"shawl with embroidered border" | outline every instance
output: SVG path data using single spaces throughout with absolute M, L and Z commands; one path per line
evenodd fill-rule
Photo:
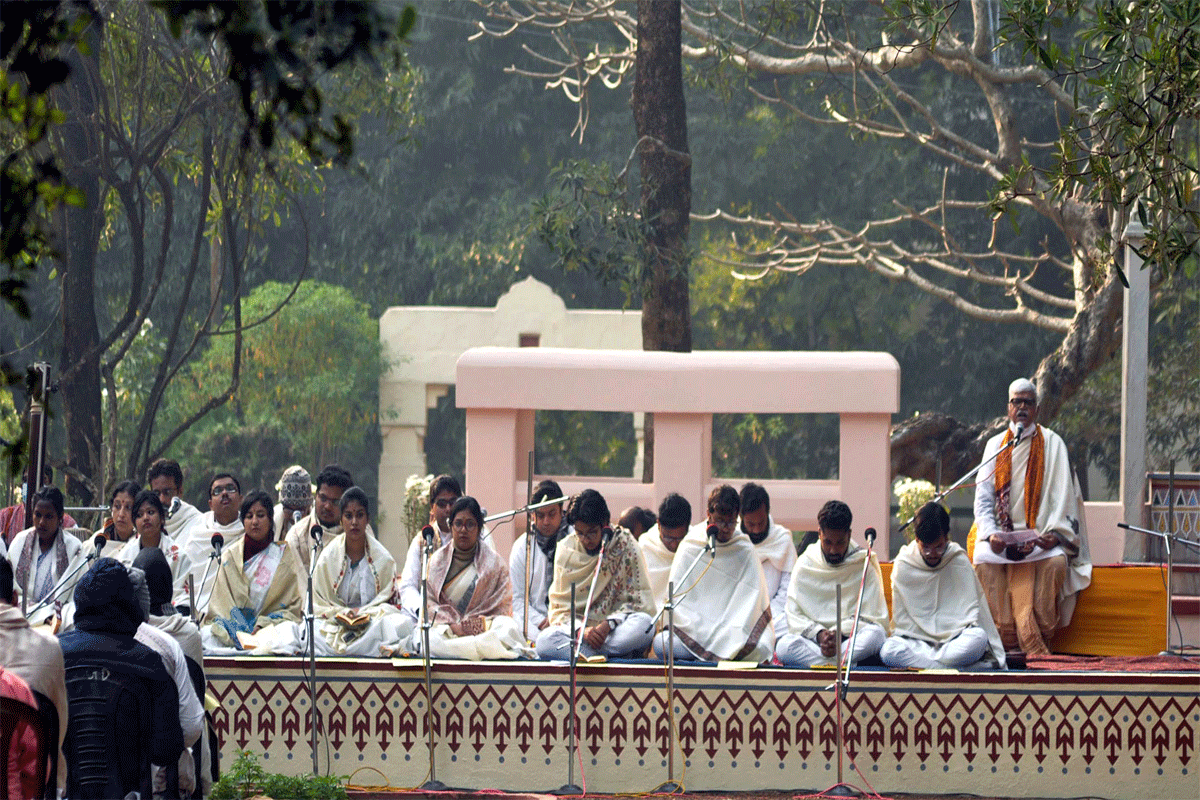
M 743 660 L 761 648 L 774 649 L 774 632 L 771 622 L 772 616 L 760 559 L 751 540 L 742 531 L 736 531 L 728 542 L 717 542 L 715 557 L 704 556 L 683 585 L 684 575 L 707 543 L 705 521 L 691 528 L 677 549 L 669 579 L 676 583 L 675 633 L 694 654 L 708 660 Z
M 589 555 L 574 531 L 557 544 L 553 578 L 549 594 L 549 617 L 551 625 L 569 625 L 572 613 L 570 601 L 572 583 L 576 584 L 575 617 L 583 627 L 593 626 L 612 616 L 623 617 L 633 612 L 655 613 L 655 606 L 643 557 L 635 539 L 627 530 L 613 525 L 614 535 L 606 549 L 596 582 L 592 603 L 587 620 L 582 620 L 599 555 Z

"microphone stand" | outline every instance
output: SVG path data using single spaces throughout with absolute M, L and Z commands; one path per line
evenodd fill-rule
M 1166 533 L 1121 523 L 1116 523 L 1120 528 L 1162 538 L 1164 544 L 1166 557 L 1166 590 L 1167 598 L 1166 621 L 1166 649 L 1159 655 L 1182 655 L 1171 647 L 1171 623 L 1173 616 L 1172 594 L 1173 590 L 1173 557 L 1172 542 L 1178 543 L 1200 549 L 1200 543 L 1180 537 L 1172 532 Z M 1173 513 L 1169 523 L 1173 529 Z M 1184 644 L 1180 641 L 1181 649 Z
M 667 794 L 679 794 L 683 792 L 683 787 L 674 779 L 674 762 L 675 730 L 673 714 L 674 710 L 674 687 L 673 683 L 674 657 L 674 630 L 673 613 L 675 606 L 674 589 L 675 585 L 673 581 L 668 582 L 668 601 L 663 610 L 667 615 L 667 632 L 668 630 L 666 659 L 667 667 L 667 709 L 669 726 L 668 737 L 668 781 L 660 786 L 658 790 Z M 700 560 L 698 556 L 693 565 Z
M 983 467 L 994 460 L 1007 449 L 1014 449 L 1018 443 L 1026 438 L 1023 429 L 1020 437 L 1013 437 L 1006 446 L 1001 447 L 989 458 L 985 460 L 962 476 L 947 488 L 935 494 L 930 502 L 936 502 L 940 501 L 962 486 L 975 475 L 981 471 Z M 916 513 L 901 525 L 897 532 L 902 533 L 915 521 Z
M 214 546 L 207 563 L 200 585 L 199 591 L 203 592 L 204 586 L 206 585 L 210 570 L 219 557 L 218 549 Z M 192 613 L 193 622 L 199 626 L 201 617 L 197 607 L 198 603 L 193 603 Z M 208 598 L 211 601 L 211 589 Z
M 305 616 L 306 631 L 308 640 L 310 713 L 311 745 L 314 777 L 319 774 L 317 731 L 318 718 L 317 705 L 315 643 L 315 616 L 313 594 L 313 577 L 317 561 L 317 555 L 321 547 L 321 533 L 313 536 L 312 554 L 307 574 L 307 606 Z
M 836 586 L 836 644 L 838 657 L 834 683 L 825 688 L 836 688 L 835 697 L 837 721 L 838 783 L 825 793 L 832 796 L 843 797 L 859 797 L 862 793 L 856 788 L 843 782 L 843 767 L 844 733 L 841 716 L 843 702 L 848 691 L 850 674 L 853 664 L 856 640 L 860 622 L 861 606 L 865 588 L 865 578 L 870 565 L 871 550 L 874 537 L 867 537 L 866 556 L 862 573 L 849 645 L 849 653 L 843 653 L 841 629 L 841 584 Z
M 447 791 L 448 787 L 436 778 L 436 764 L 433 722 L 433 700 L 431 674 L 430 635 L 431 623 L 428 616 L 428 584 L 429 562 L 433 549 L 433 536 L 428 536 L 424 541 L 421 586 L 422 605 L 420 626 L 421 630 L 427 712 L 426 723 L 430 770 L 430 779 L 421 785 L 420 791 Z
M 699 552 L 679 582 L 680 585 L 685 584 L 687 580 L 706 553 L 715 559 L 715 547 L 710 547 L 710 543 L 706 543 L 704 547 Z M 674 605 L 673 600 L 668 605 L 663 607 L 658 613 L 652 621 L 652 625 L 656 626 L 663 615 L 669 608 L 673 609 Z M 673 628 L 669 622 L 668 628 L 671 632 L 669 635 L 673 637 Z
M 574 784 L 573 775 L 573 769 L 576 745 L 575 738 L 577 717 L 576 712 L 576 687 L 577 651 L 573 651 L 568 654 L 569 664 L 569 698 L 570 710 L 568 756 L 568 783 L 550 793 L 556 795 L 583 795 L 584 791 L 578 786 Z M 574 612 L 576 596 L 576 583 L 571 583 L 571 611 L 570 634 L 573 643 L 576 635 L 576 621 Z
M 583 641 L 583 630 L 586 630 L 595 588 L 603 561 L 608 542 L 602 537 L 601 547 L 597 559 L 597 563 L 591 581 L 588 597 L 585 606 L 585 613 L 583 617 L 583 629 L 580 633 L 578 642 L 575 642 L 574 630 L 572 633 L 572 641 L 575 645 L 575 660 L 579 657 Z M 572 603 L 572 626 L 574 629 L 574 603 Z
M 532 512 L 526 510 L 526 525 L 524 595 L 523 611 L 524 615 L 522 631 L 527 642 L 533 643 L 529 635 L 529 610 L 531 602 L 531 596 L 532 582 L 531 578 L 532 560 L 532 553 L 531 540 L 534 536 Z M 527 500 L 532 500 L 532 485 L 534 453 L 530 451 L 528 455 L 527 480 Z M 554 565 L 550 565 L 551 570 Z
M 485 524 L 494 520 L 514 518 L 518 513 L 526 513 L 550 505 L 563 503 L 567 501 L 567 497 L 558 497 L 531 504 L 515 509 L 490 515 L 485 515 L 484 520 Z

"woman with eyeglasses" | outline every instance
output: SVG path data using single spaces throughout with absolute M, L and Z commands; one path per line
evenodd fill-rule
M 317 561 L 313 577 L 313 604 L 317 620 L 316 649 L 320 655 L 387 657 L 407 649 L 407 639 L 414 626 L 411 619 L 390 602 L 396 570 L 395 560 L 385 547 L 366 532 L 370 522 L 369 501 L 365 492 L 356 486 L 345 490 L 340 501 L 342 533 L 325 545 Z
M 295 624 L 302 619 L 303 609 L 301 593 L 295 577 L 300 571 L 297 553 L 286 542 L 275 540 L 272 498 L 263 490 L 253 490 L 245 496 L 238 511 L 245 532 L 243 537 L 223 551 L 202 633 L 207 652 L 215 652 L 223 648 L 235 651 L 249 650 L 256 654 L 294 654 L 301 649 Z
M 512 615 L 513 592 L 507 563 L 495 550 L 480 542 L 484 518 L 480 504 L 471 496 L 462 496 L 455 501 L 449 515 L 451 538 L 429 557 L 427 586 L 430 619 L 434 622 L 430 630 L 430 653 L 432 657 L 477 660 L 513 659 L 530 652 Z M 421 646 L 419 629 L 415 637 L 418 652 Z

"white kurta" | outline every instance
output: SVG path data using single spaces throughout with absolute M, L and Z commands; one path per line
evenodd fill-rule
M 530 590 L 530 599 L 528 603 L 528 629 L 523 631 L 526 639 L 532 640 L 536 638 L 542 622 L 548 618 L 547 598 L 552 576 L 552 566 L 542 550 L 535 543 L 529 556 Z M 530 538 L 530 534 L 522 534 L 515 540 L 510 554 L 508 566 L 513 593 L 513 617 L 520 629 L 525 625 L 526 601 L 526 547 Z
M 795 544 L 790 530 L 774 523 L 773 518 L 768 517 L 768 529 L 766 538 L 754 547 L 761 561 L 772 611 L 773 625 L 777 638 L 788 632 L 786 613 L 786 604 L 791 575 L 797 557 Z
M 1032 528 L 1041 533 L 1052 531 L 1075 552 L 1063 551 L 1069 560 L 1066 578 L 1058 598 L 1060 628 L 1069 624 L 1074 609 L 1076 595 L 1090 584 L 1092 568 L 1088 551 L 1079 534 L 1081 522 L 1066 446 L 1060 436 L 1044 426 L 1036 426 L 1041 429 L 1044 439 L 1045 464 L 1041 498 L 1036 521 L 1025 520 L 1025 478 L 1034 430 L 1027 431 L 1013 450 L 1010 489 L 1010 516 L 1014 530 Z M 974 563 L 980 563 L 980 557 L 991 548 L 982 544 L 999 529 L 996 513 L 995 456 L 1001 448 L 1004 437 L 1002 433 L 990 438 L 985 447 L 982 461 L 986 466 L 981 470 L 974 501 L 974 516 L 977 533 Z M 1053 553 L 1035 548 L 1035 556 L 1044 557 Z M 1015 425 L 1009 422 L 1010 431 L 1015 435 Z M 1029 557 L 1023 561 L 1037 560 Z
M 775 641 L 770 606 L 760 560 L 753 544 L 745 534 L 738 531 L 725 543 L 717 542 L 715 556 L 705 556 L 685 582 L 684 574 L 707 543 L 706 531 L 707 523 L 701 522 L 691 528 L 677 549 L 669 579 L 676 584 L 675 634 L 695 656 L 708 660 L 741 660 L 761 662 L 771 658 Z
M 325 545 L 318 559 L 313 576 L 313 604 L 317 620 L 316 643 L 318 654 L 379 657 L 386 652 L 404 648 L 406 639 L 413 627 L 412 621 L 390 603 L 396 571 L 394 559 L 384 546 L 371 536 L 367 536 L 367 552 L 357 565 L 351 565 L 345 549 L 344 532 Z M 336 620 L 337 613 L 353 608 L 370 617 L 369 624 L 358 630 L 348 630 Z M 349 605 L 348 599 L 358 601 L 358 605 Z
M 982 589 L 964 549 L 952 541 L 936 567 L 929 567 L 921 555 L 918 542 L 913 541 L 901 548 L 895 560 L 891 576 L 894 635 L 938 645 L 944 645 L 970 627 L 978 627 L 988 635 L 989 662 L 1003 668 L 1005 664 L 1004 648 Z

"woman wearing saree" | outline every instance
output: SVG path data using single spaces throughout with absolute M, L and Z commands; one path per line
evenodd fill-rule
M 313 577 L 313 600 L 316 619 L 316 651 L 319 655 L 381 657 L 404 651 L 413 626 L 411 618 L 389 602 L 397 569 L 394 558 L 383 545 L 367 533 L 370 518 L 368 497 L 360 487 L 349 487 L 340 499 L 342 533 L 324 546 L 315 566 Z
M 495 550 L 480 543 L 480 533 L 483 527 L 483 514 L 477 500 L 464 495 L 455 502 L 450 515 L 451 539 L 430 556 L 427 585 L 430 618 L 433 623 L 429 631 L 431 657 L 482 660 L 512 659 L 530 653 L 512 615 L 512 587 L 507 563 Z M 416 637 L 419 651 L 421 643 L 419 630 Z
M 253 490 L 244 497 L 238 512 L 246 534 L 223 552 L 202 629 L 206 652 L 250 652 L 254 654 L 294 654 L 301 650 L 296 623 L 302 619 L 302 597 L 295 578 L 300 571 L 297 555 L 285 542 L 275 540 L 273 525 L 273 504 L 269 495 L 261 490 Z

